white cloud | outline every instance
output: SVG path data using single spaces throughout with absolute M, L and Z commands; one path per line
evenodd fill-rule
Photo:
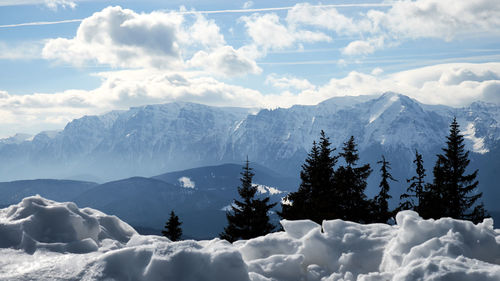
M 77 64 L 82 64 L 87 61 L 95 61 L 99 63 L 119 67 L 165 66 L 178 63 L 180 52 L 177 42 L 180 26 L 183 20 L 182 16 L 171 13 L 154 12 L 150 14 L 138 14 L 130 10 L 117 7 L 108 7 L 96 13 L 82 21 L 74 38 L 70 39 L 60 38 L 49 40 L 43 50 L 43 56 L 48 59 L 55 59 Z
M 64 9 L 67 8 L 75 9 L 76 5 L 75 1 L 67 0 L 44 0 L 46 6 L 53 10 L 57 10 L 59 6 L 60 7 Z
M 256 74 L 261 73 L 262 69 L 258 67 L 255 61 L 246 57 L 243 52 L 239 50 L 235 50 L 230 46 L 225 46 L 216 49 L 210 53 L 204 51 L 200 51 L 195 54 L 191 60 L 187 62 L 187 65 L 197 68 L 201 68 L 206 70 L 213 74 L 225 76 L 241 76 L 249 73 Z
M 50 94 L 38 93 L 27 95 L 12 95 L 0 91 L 0 136 L 14 135 L 19 132 L 34 133 L 47 129 L 63 128 L 66 122 L 84 115 L 98 114 L 117 109 L 126 109 L 132 106 L 179 101 L 186 101 L 218 106 L 259 107 L 289 107 L 295 104 L 315 104 L 332 97 L 371 94 L 377 94 L 387 91 L 402 93 L 427 104 L 441 104 L 453 106 L 461 106 L 480 100 L 500 104 L 500 63 L 471 64 L 467 63 L 457 63 L 424 67 L 388 75 L 380 75 L 352 72 L 342 78 L 334 78 L 324 85 L 316 87 L 306 80 L 298 79 L 293 77 L 272 75 L 268 77 L 269 83 L 284 91 L 270 94 L 264 94 L 255 90 L 222 82 L 208 76 L 203 72 L 177 72 L 151 69 L 115 71 L 97 74 L 103 79 L 101 86 L 91 91 L 73 90 Z M 290 88 L 298 89 L 299 93 L 290 93 Z
M 335 7 L 316 6 L 308 3 L 301 3 L 294 6 L 288 13 L 286 19 L 289 24 L 294 25 L 308 25 L 326 28 L 334 31 L 339 34 L 350 34 L 358 32 L 358 24 L 355 24 L 353 19 L 340 14 Z
M 366 55 L 374 53 L 375 51 L 384 47 L 385 46 L 385 42 L 384 37 L 373 37 L 375 38 L 370 38 L 366 40 L 358 40 L 350 42 L 346 47 L 342 49 L 342 53 L 346 55 Z
M 88 62 L 93 62 L 123 68 L 155 68 L 167 70 L 183 70 L 190 67 L 200 68 L 217 74 L 229 76 L 260 73 L 261 69 L 257 65 L 255 61 L 256 56 L 251 48 L 244 47 L 236 50 L 231 46 L 227 45 L 218 25 L 201 14 L 194 14 L 195 20 L 189 25 L 183 15 L 173 12 L 155 12 L 138 14 L 133 11 L 119 7 L 108 7 L 83 20 L 78 29 L 75 37 L 70 39 L 62 38 L 52 39 L 48 41 L 43 49 L 43 56 L 47 59 L 52 59 L 78 65 L 83 65 Z
M 316 87 L 312 84 L 306 79 L 301 79 L 291 76 L 281 76 L 281 77 L 274 73 L 267 76 L 265 83 L 279 89 L 291 89 L 291 88 L 299 90 L 314 89 Z
M 433 38 L 444 39 L 449 42 L 458 36 L 465 36 L 474 35 L 483 32 L 500 32 L 500 6 L 496 1 L 482 0 L 475 1 L 461 0 L 420 0 L 416 1 L 395 1 L 391 9 L 386 12 L 371 10 L 366 15 L 367 19 L 370 23 L 371 27 L 369 33 L 388 38 L 387 42 L 395 44 L 401 41 L 412 39 L 425 38 Z
M 355 40 L 357 41 L 350 42 L 342 51 L 345 55 L 369 54 L 373 53 L 375 51 L 375 47 L 368 42 L 367 41 L 359 40 Z
M 499 103 L 500 99 L 498 93 L 496 96 L 491 94 L 492 88 L 500 84 L 498 77 L 500 74 L 500 63 L 486 63 L 482 64 L 460 63 L 453 64 L 444 64 L 408 70 L 385 76 L 364 74 L 356 72 L 352 72 L 347 76 L 341 79 L 332 79 L 329 83 L 318 90 L 319 93 L 328 92 L 337 93 L 334 95 L 345 95 L 374 94 L 389 91 L 401 93 L 416 99 L 423 103 L 430 104 L 442 104 L 452 106 L 461 106 L 469 104 L 474 101 L 480 100 L 490 102 Z M 464 72 L 473 74 L 471 75 L 456 75 Z M 454 79 L 454 83 L 449 83 L 450 76 Z M 483 79 L 476 79 L 481 76 Z
M 244 9 L 248 9 L 251 8 L 254 4 L 254 2 L 252 1 L 247 1 L 243 4 L 242 8 Z
M 377 67 L 375 68 L 371 71 L 371 73 L 372 75 L 377 76 L 381 75 L 384 72 L 382 68 L 378 67 Z
M 290 47 L 299 42 L 304 42 L 311 43 L 325 41 L 331 41 L 331 37 L 321 32 L 296 29 L 292 26 L 286 26 L 281 23 L 278 15 L 274 13 L 261 14 L 254 14 L 250 16 L 241 17 L 241 19 L 245 24 L 247 32 L 252 39 L 253 43 L 266 49 L 281 49 Z
M 335 7 L 329 6 L 315 6 L 305 3 L 295 5 L 287 14 L 287 23 L 298 28 L 305 26 L 327 29 L 339 35 L 359 36 L 360 39 L 352 41 L 344 48 L 343 53 L 347 55 L 363 55 L 370 54 L 381 48 L 398 44 L 403 41 L 421 38 L 437 38 L 452 41 L 455 37 L 473 35 L 483 32 L 500 32 L 500 6 L 497 1 L 483 0 L 474 1 L 464 0 L 418 0 L 414 1 L 390 1 L 391 7 L 386 11 L 372 9 L 365 13 L 349 16 L 339 13 Z
M 86 0 L 1 0 L 0 2 L 0 6 L 9 6 L 30 5 L 44 5 L 50 8 L 50 9 L 57 10 L 58 7 L 65 8 L 69 8 L 74 9 L 76 6 L 76 2 L 81 2 Z
M 0 59 L 15 60 L 38 59 L 42 53 L 43 43 L 39 42 L 23 42 L 20 44 L 7 44 L 0 41 Z
M 451 41 L 457 34 L 470 33 L 474 33 L 482 31 L 499 31 L 500 27 L 500 6 L 496 1 L 484 0 L 469 1 L 465 0 L 458 1 L 454 0 L 421 0 L 417 1 L 395 1 L 393 6 L 384 16 L 380 15 L 373 15 L 367 14 L 373 23 L 377 23 L 400 36 L 412 38 L 427 37 L 444 38 Z
M 294 43 L 295 39 L 293 35 L 289 33 L 286 27 L 279 22 L 279 18 L 277 14 L 271 13 L 269 14 L 261 15 L 255 14 L 249 17 L 243 17 L 241 18 L 245 23 L 246 28 L 248 33 L 253 40 L 257 45 L 262 46 L 266 48 L 279 48 L 290 47 Z
M 204 16 L 199 13 L 196 17 L 196 22 L 188 29 L 189 39 L 190 42 L 184 42 L 185 44 L 194 43 L 198 43 L 204 46 L 209 47 L 218 47 L 224 45 L 225 41 L 223 36 L 220 32 L 220 28 L 215 22 L 214 20 L 209 20 Z

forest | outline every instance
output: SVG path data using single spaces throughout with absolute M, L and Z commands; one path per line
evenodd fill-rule
M 382 155 L 378 162 L 380 175 L 379 192 L 374 198 L 368 198 L 365 193 L 368 178 L 373 171 L 369 164 L 360 164 L 355 138 L 351 136 L 336 153 L 337 149 L 332 147 L 328 136 L 321 130 L 319 141 L 314 141 L 300 173 L 301 183 L 297 191 L 289 193 L 281 202 L 281 211 L 277 211 L 280 218 L 288 220 L 298 220 L 309 219 L 321 225 L 322 221 L 337 219 L 361 223 L 394 223 L 395 214 L 403 210 L 412 210 L 417 212 L 425 219 L 438 219 L 444 217 L 467 220 L 477 223 L 489 216 L 480 200 L 482 193 L 477 191 L 479 183 L 476 179 L 479 170 L 468 173 L 467 168 L 470 162 L 469 151 L 465 151 L 464 138 L 455 117 L 449 127 L 449 132 L 441 154 L 436 155 L 436 161 L 432 172 L 433 182 L 426 182 L 426 171 L 424 167 L 422 155 L 416 150 L 413 162 L 415 169 L 415 175 L 407 180 L 407 191 L 400 196 L 399 205 L 393 209 L 389 209 L 390 189 L 390 181 L 396 181 L 390 173 L 391 163 Z M 235 199 L 226 215 L 228 224 L 219 237 L 231 242 L 241 239 L 251 239 L 278 230 L 278 227 L 270 224 L 269 213 L 278 203 L 271 203 L 269 197 L 260 198 L 256 196 L 257 186 L 252 184 L 253 173 L 248 157 L 241 173 L 241 185 L 237 188 L 241 199 Z M 162 234 L 174 241 L 181 238 L 182 231 L 179 219 L 173 210 Z

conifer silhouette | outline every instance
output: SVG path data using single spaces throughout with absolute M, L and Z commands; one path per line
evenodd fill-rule
M 241 185 L 238 189 L 238 192 L 242 200 L 234 200 L 234 204 L 231 207 L 231 211 L 226 214 L 228 224 L 223 233 L 220 234 L 220 237 L 231 242 L 241 239 L 248 239 L 264 235 L 269 233 L 276 227 L 269 222 L 269 217 L 268 212 L 277 204 L 275 203 L 269 204 L 270 197 L 266 197 L 262 199 L 255 198 L 257 190 L 257 186 L 252 184 L 252 179 L 254 175 L 249 165 L 248 157 L 241 173 Z
M 182 234 L 182 230 L 180 227 L 182 223 L 181 221 L 180 223 L 179 217 L 175 214 L 173 210 L 172 210 L 170 214 L 169 220 L 167 222 L 165 226 L 165 230 L 161 231 L 163 235 L 168 238 L 172 241 L 177 241 L 181 238 Z

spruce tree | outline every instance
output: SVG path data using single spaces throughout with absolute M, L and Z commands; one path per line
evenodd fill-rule
M 335 149 L 330 148 L 331 144 L 328 138 L 322 129 L 320 135 L 319 150 L 317 170 L 315 171 L 316 177 L 315 183 L 312 187 L 312 193 L 313 213 L 310 218 L 312 220 L 320 224 L 321 224 L 323 220 L 333 219 L 337 218 L 338 211 L 334 202 L 336 201 L 336 189 L 333 182 L 334 167 L 337 161 L 338 156 L 331 156 Z
M 401 210 L 413 210 L 419 212 L 419 205 L 421 204 L 425 189 L 425 176 L 426 178 L 425 169 L 423 163 L 423 159 L 421 154 L 419 154 L 418 150 L 415 150 L 415 158 L 413 162 L 416 166 L 415 171 L 416 175 L 407 180 L 407 183 L 409 183 L 406 193 L 404 193 L 400 196 L 400 200 L 403 200 L 398 209 Z
M 238 192 L 242 200 L 234 200 L 234 205 L 231 206 L 231 211 L 226 214 L 228 224 L 223 233 L 220 234 L 220 237 L 231 242 L 241 239 L 248 239 L 264 235 L 269 233 L 276 227 L 270 223 L 268 213 L 277 203 L 269 204 L 270 197 L 266 197 L 262 199 L 255 198 L 257 190 L 257 186 L 252 184 L 252 179 L 254 175 L 247 159 L 241 175 L 241 185 L 238 189 Z
M 382 160 L 376 163 L 381 164 L 380 173 L 381 171 L 381 181 L 379 185 L 380 189 L 379 194 L 374 198 L 373 203 L 373 214 L 372 221 L 375 222 L 385 223 L 392 217 L 394 212 L 389 211 L 388 200 L 393 197 L 389 193 L 390 187 L 389 180 L 396 181 L 390 173 L 390 162 L 386 161 L 385 157 L 382 154 Z
M 303 165 L 300 173 L 301 183 L 297 191 L 289 193 L 281 204 L 282 211 L 277 213 L 281 218 L 290 220 L 307 219 L 312 218 L 313 207 L 312 190 L 316 184 L 316 171 L 319 165 L 319 149 L 315 140 L 313 141 L 313 145 Z
M 302 181 L 297 192 L 290 193 L 286 198 L 287 203 L 282 204 L 282 211 L 278 213 L 282 218 L 293 220 L 300 219 L 310 219 L 318 223 L 325 219 L 332 219 L 337 218 L 337 214 L 335 202 L 336 191 L 332 181 L 334 169 L 337 159 L 338 158 L 331 155 L 335 149 L 330 148 L 331 144 L 323 129 L 320 134 L 320 140 L 319 145 L 314 141 L 311 151 L 302 166 L 302 170 L 300 176 Z
M 342 151 L 339 155 L 344 159 L 345 165 L 340 166 L 334 173 L 334 183 L 336 187 L 338 200 L 334 202 L 339 208 L 338 218 L 358 222 L 366 222 L 370 221 L 369 203 L 364 192 L 367 185 L 367 179 L 372 171 L 369 164 L 358 167 L 356 164 L 359 159 L 358 150 L 353 136 L 351 136 L 349 140 L 345 142 Z
M 172 210 L 170 214 L 169 220 L 167 222 L 165 226 L 165 230 L 161 231 L 163 235 L 168 238 L 172 241 L 177 241 L 181 238 L 182 234 L 182 230 L 179 226 L 183 223 L 179 221 L 179 217 L 175 214 L 173 210 Z
M 477 201 L 483 194 L 477 191 L 478 181 L 476 180 L 478 169 L 469 174 L 465 173 L 470 162 L 469 158 L 469 151 L 465 151 L 464 138 L 460 133 L 459 125 L 455 117 L 450 125 L 449 134 L 442 154 L 438 154 L 436 164 L 434 168 L 434 183 L 430 185 L 426 194 L 427 198 L 423 199 L 429 201 L 425 204 L 430 207 L 425 211 L 429 211 L 429 217 L 437 218 L 442 217 L 450 217 L 460 219 L 467 219 L 476 222 L 482 221 L 486 215 L 483 204 L 482 203 L 475 205 Z M 436 209 L 430 210 L 432 204 Z

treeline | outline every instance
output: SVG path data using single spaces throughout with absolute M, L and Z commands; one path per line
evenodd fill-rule
M 282 211 L 278 214 L 285 219 L 310 219 L 318 223 L 330 219 L 340 219 L 363 223 L 386 223 L 399 211 L 408 209 L 417 211 L 423 218 L 434 218 L 449 217 L 480 222 L 487 216 L 482 203 L 477 203 L 482 194 L 477 191 L 477 170 L 469 174 L 465 173 L 469 162 L 469 152 L 465 150 L 464 139 L 460 132 L 458 123 L 455 118 L 451 124 L 445 147 L 442 150 L 442 154 L 438 154 L 433 170 L 434 180 L 428 184 L 425 180 L 427 174 L 424 168 L 422 155 L 415 151 L 415 175 L 407 180 L 408 186 L 406 191 L 400 198 L 399 206 L 393 210 L 389 209 L 388 201 L 391 197 L 389 193 L 391 181 L 396 181 L 390 173 L 390 162 L 382 155 L 379 163 L 381 180 L 379 186 L 379 193 L 374 198 L 368 199 L 365 193 L 368 178 L 372 171 L 369 164 L 358 164 L 359 156 L 353 136 L 343 145 L 339 154 L 335 155 L 328 138 L 322 130 L 319 142 L 315 142 L 302 168 L 301 177 L 302 182 L 297 192 L 290 193 L 282 204 Z M 339 159 L 343 161 L 343 165 L 336 166 Z
M 422 155 L 416 150 L 413 162 L 416 175 L 406 180 L 408 185 L 406 192 L 401 195 L 398 207 L 391 210 L 388 203 L 390 196 L 390 182 L 396 181 L 390 173 L 390 162 L 382 155 L 378 162 L 381 180 L 378 194 L 373 198 L 368 198 L 365 193 L 368 178 L 373 171 L 369 164 L 360 164 L 357 145 L 353 136 L 343 145 L 337 154 L 331 143 L 325 133 L 321 130 L 319 142 L 314 141 L 300 173 L 301 183 L 297 191 L 289 193 L 281 202 L 281 211 L 277 212 L 281 218 L 290 220 L 309 219 L 321 224 L 323 220 L 339 219 L 363 223 L 387 223 L 400 210 L 415 210 L 424 218 L 434 218 L 449 217 L 479 222 L 488 216 L 482 203 L 478 201 L 483 194 L 477 191 L 478 183 L 477 178 L 478 169 L 468 175 L 466 170 L 469 163 L 469 152 L 465 150 L 464 138 L 461 134 L 455 117 L 450 126 L 449 134 L 441 154 L 437 154 L 437 159 L 432 172 L 434 177 L 432 182 L 426 182 L 426 171 L 424 167 Z M 227 214 L 228 225 L 220 237 L 229 241 L 251 238 L 264 235 L 277 228 L 269 222 L 269 211 L 277 204 L 268 202 L 270 197 L 256 198 L 257 187 L 251 183 L 254 175 L 247 159 L 241 178 L 241 186 L 237 189 L 242 200 L 235 200 Z M 172 224 L 179 228 L 178 220 Z

